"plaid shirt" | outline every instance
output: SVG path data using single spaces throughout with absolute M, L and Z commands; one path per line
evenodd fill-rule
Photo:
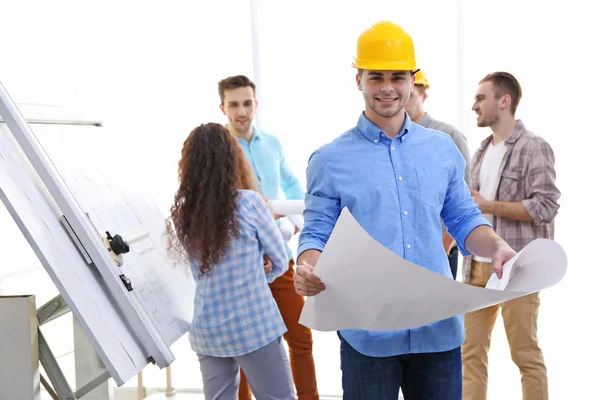
M 541 238 L 554 239 L 554 220 L 559 208 L 558 200 L 561 194 L 555 184 L 554 154 L 550 145 L 542 138 L 527 130 L 519 119 L 515 127 L 505 142 L 507 149 L 499 169 L 500 176 L 496 196 L 494 200 L 504 202 L 523 202 L 525 208 L 534 221 L 530 222 L 519 221 L 493 216 L 493 226 L 496 233 L 501 237 L 517 252 L 521 250 L 534 239 Z M 479 191 L 480 171 L 484 153 L 492 138 L 491 134 L 482 143 L 473 156 L 470 185 L 474 190 Z M 463 282 L 470 282 L 472 255 L 463 259 Z
M 288 260 L 283 241 L 270 210 L 259 194 L 248 190 L 240 190 L 236 212 L 239 217 L 240 231 L 239 237 L 233 237 L 224 257 L 217 263 L 211 266 L 211 271 L 201 276 L 198 260 L 191 260 L 192 271 L 197 285 L 195 297 L 194 314 L 190 332 L 190 341 L 192 349 L 199 354 L 217 357 L 231 357 L 247 354 L 267 345 L 285 333 L 286 328 L 268 284 L 288 270 Z M 263 265 L 263 253 L 269 257 L 273 264 L 271 274 L 266 276 Z

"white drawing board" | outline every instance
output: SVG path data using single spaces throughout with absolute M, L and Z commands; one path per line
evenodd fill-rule
M 160 367 L 168 366 L 174 359 L 169 347 L 187 332 L 192 317 L 194 282 L 186 265 L 177 265 L 167 256 L 164 238 L 165 218 L 153 201 L 131 181 L 142 167 L 126 161 L 128 155 L 136 149 L 123 149 L 113 140 L 119 135 L 64 110 L 51 107 L 36 107 L 30 113 L 40 122 L 27 124 L 27 107 L 16 107 L 0 83 L 0 184 L 0 198 L 64 298 L 117 384 L 121 385 L 134 376 L 152 360 Z M 129 252 L 120 255 L 121 266 L 110 253 L 103 239 L 107 230 L 112 236 L 121 235 L 129 245 Z M 61 218 L 67 221 L 75 236 L 67 232 Z M 131 283 L 130 291 L 120 276 L 126 277 Z

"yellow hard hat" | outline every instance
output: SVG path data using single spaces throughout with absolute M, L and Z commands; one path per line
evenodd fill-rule
M 419 70 L 415 75 L 415 80 L 414 84 L 417 85 L 421 85 L 425 86 L 426 90 L 430 88 L 430 85 L 425 74 L 424 74 L 422 70 Z
M 360 35 L 357 41 L 357 54 L 352 65 L 354 68 L 369 70 L 393 70 L 400 71 L 405 70 L 414 71 L 416 68 L 416 63 L 412 38 L 400 26 L 388 21 L 382 21 L 374 24 Z

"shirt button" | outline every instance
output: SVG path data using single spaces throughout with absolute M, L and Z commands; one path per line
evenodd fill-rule
M 397 178 L 401 181 L 404 179 L 402 178 L 404 177 L 400 176 Z
M 395 150 L 395 147 L 393 146 L 390 148 L 393 150 Z
M 378 139 L 374 139 L 374 142 L 377 143 L 378 141 Z
M 411 244 L 407 244 L 406 248 L 407 247 L 409 249 L 413 246 Z
M 408 211 L 404 211 L 404 215 L 408 215 Z

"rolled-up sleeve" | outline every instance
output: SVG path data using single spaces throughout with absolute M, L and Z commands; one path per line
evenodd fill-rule
M 453 173 L 446 195 L 443 208 L 441 214 L 442 219 L 450 234 L 455 240 L 459 249 L 464 257 L 471 254 L 465 247 L 465 241 L 468 235 L 477 227 L 482 225 L 492 226 L 482 215 L 478 207 L 471 196 L 469 188 L 464 179 L 466 161 L 455 146 L 450 153 L 453 155 L 455 167 Z
M 527 164 L 527 171 L 525 175 L 525 193 L 526 199 L 522 201 L 525 209 L 534 220 L 534 223 L 539 224 L 552 222 L 558 211 L 559 207 L 558 200 L 561 194 L 555 184 L 556 176 L 554 164 L 555 160 L 553 151 L 551 147 L 547 142 L 541 140 L 533 148 L 533 152 Z
M 305 197 L 304 226 L 300 235 L 299 240 L 298 255 L 302 254 L 304 251 L 312 249 L 322 251 L 329 238 L 341 211 L 339 196 L 333 186 L 331 178 L 324 159 L 320 152 L 316 150 L 309 159 L 306 175 L 307 179 L 307 191 Z

